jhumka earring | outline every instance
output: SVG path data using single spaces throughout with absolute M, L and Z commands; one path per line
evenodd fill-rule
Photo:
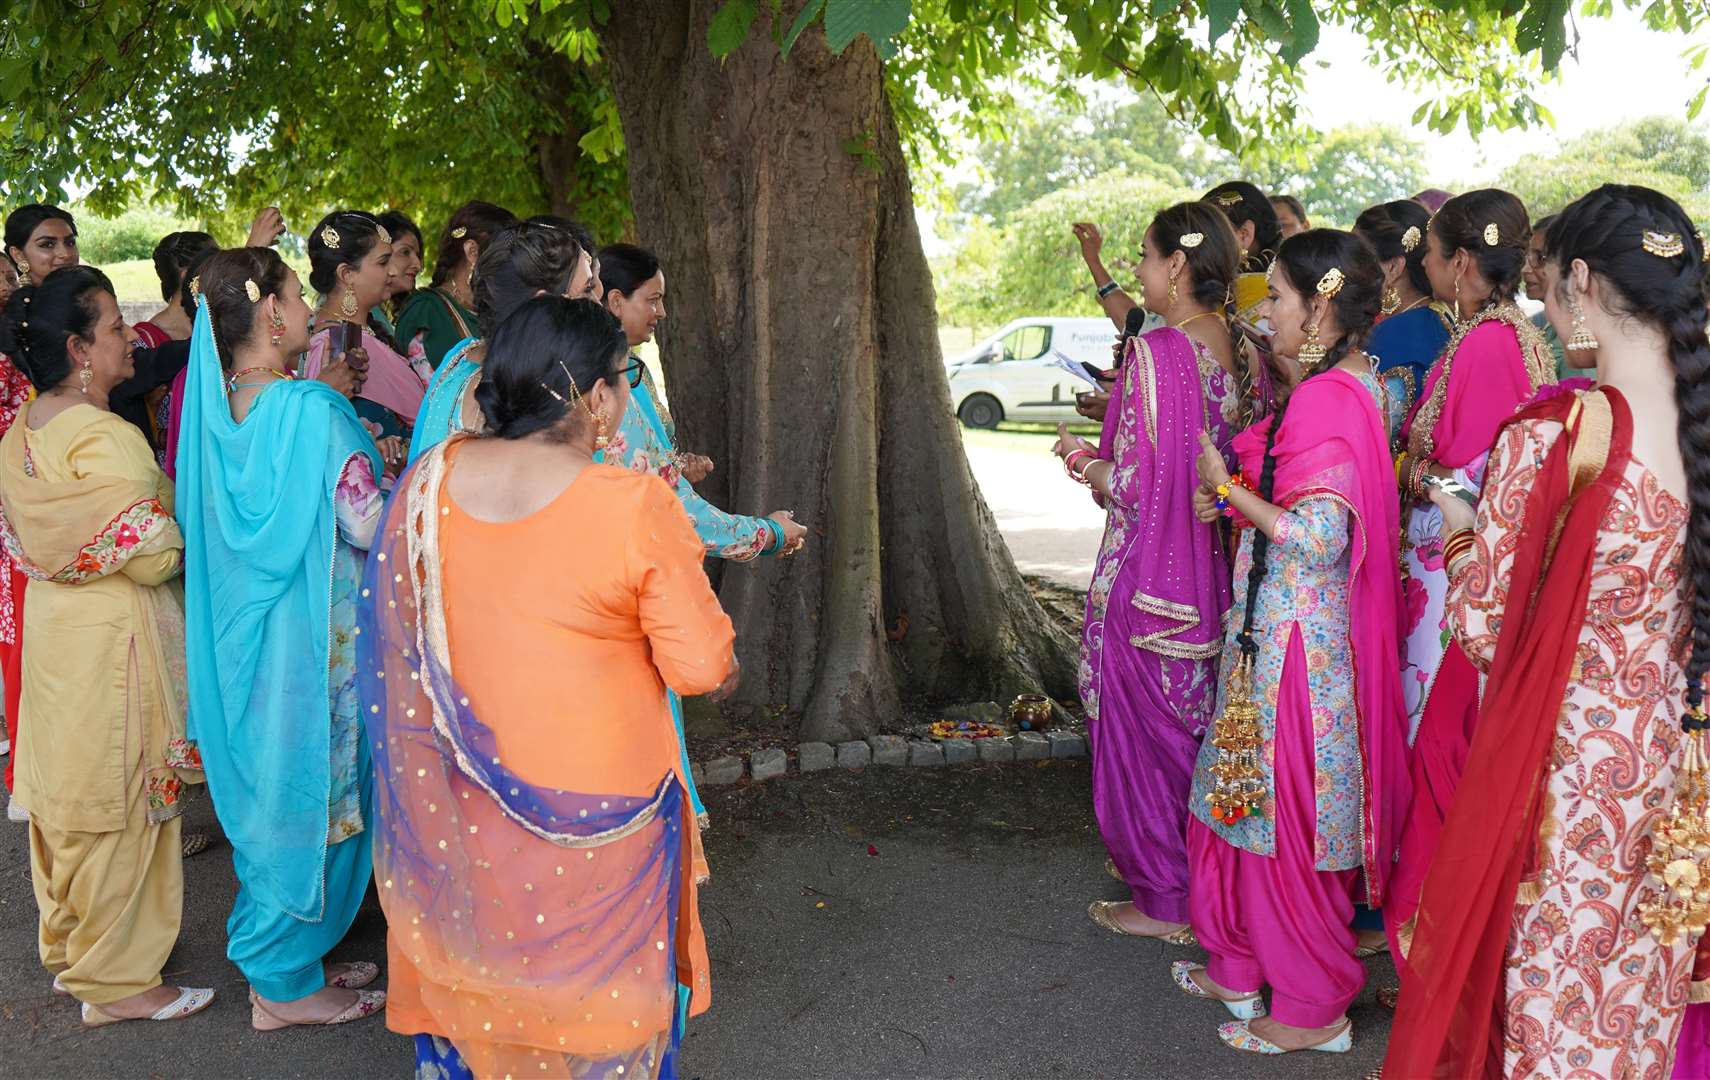
M 274 346 L 280 345 L 286 325 L 281 315 L 275 311 L 270 322 L 270 343 Z
M 1380 310 L 1383 315 L 1391 315 L 1400 307 L 1401 299 L 1398 290 L 1393 286 L 1388 286 L 1382 292 L 1380 304 Z
M 19 278 L 21 286 L 28 286 L 32 284 L 32 278 L 28 266 L 26 265 L 19 269 Z
M 359 308 L 354 291 L 351 287 L 346 286 L 340 301 L 340 313 L 347 321 L 352 319 L 359 313 Z
M 91 362 L 86 360 L 83 364 L 79 373 L 80 393 L 86 395 L 91 384 L 93 376 Z
M 596 433 L 594 443 L 596 451 L 604 451 L 609 445 L 609 440 L 607 432 L 607 415 L 603 407 L 596 416 Z
M 1315 321 L 1307 326 L 1307 340 L 1299 347 L 1297 357 L 1303 369 L 1313 368 L 1322 363 L 1328 355 L 1328 349 L 1320 340 L 1319 324 Z
M 1453 310 L 1454 322 L 1458 328 L 1464 320 L 1460 299 L 1461 285 L 1459 279 L 1456 279 L 1455 286 L 1453 304 Z
M 1600 343 L 1584 326 L 1585 316 L 1582 308 L 1576 299 L 1569 297 L 1567 302 L 1572 321 L 1572 334 L 1564 346 L 1564 350 L 1575 352 L 1594 351 L 1598 349 Z
M 1179 270 L 1172 273 L 1169 279 L 1169 285 L 1167 297 L 1167 307 L 1173 308 L 1177 300 L 1178 294 L 1177 280 L 1179 275 Z

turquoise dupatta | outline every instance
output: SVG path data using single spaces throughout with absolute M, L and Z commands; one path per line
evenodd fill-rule
M 461 340 L 447 352 L 431 380 L 416 420 L 408 453 L 407 464 L 413 465 L 420 456 L 445 440 L 458 429 L 462 399 L 468 380 L 479 372 L 479 365 L 465 358 L 478 339 L 471 337 Z
M 186 655 L 192 737 L 198 739 L 220 823 L 250 872 L 244 883 L 262 901 L 306 922 L 323 919 L 331 783 L 329 673 L 333 563 L 336 548 L 335 487 L 346 462 L 365 453 L 376 476 L 381 468 L 376 449 L 348 400 L 320 381 L 278 382 L 260 393 L 242 424 L 231 418 L 206 302 L 202 301 L 194 325 L 177 457 L 177 510 L 185 541 Z

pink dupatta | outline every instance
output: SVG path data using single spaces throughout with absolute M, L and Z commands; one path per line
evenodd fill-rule
M 412 367 L 408 359 L 394 351 L 365 327 L 362 332 L 362 344 L 368 355 L 369 365 L 361 392 L 358 396 L 387 408 L 400 417 L 406 425 L 413 425 L 426 392 L 426 383 Z M 314 379 L 333 353 L 332 330 L 321 329 L 312 336 L 309 351 L 300 373 L 301 377 Z
M 1356 376 L 1338 368 L 1305 380 L 1293 393 L 1274 444 L 1275 466 L 1272 502 L 1286 509 L 1309 498 L 1334 498 L 1351 514 L 1349 590 L 1349 618 L 1364 779 L 1362 804 L 1367 902 L 1374 907 L 1382 904 L 1410 797 L 1406 742 L 1406 713 L 1400 680 L 1402 590 L 1398 573 L 1399 507 L 1385 421 L 1371 392 Z M 1266 438 L 1272 419 L 1266 419 L 1242 432 L 1233 442 L 1245 477 L 1261 477 Z

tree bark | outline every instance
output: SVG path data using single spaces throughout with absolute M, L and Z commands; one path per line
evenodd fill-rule
M 710 56 L 704 35 L 717 0 L 630 0 L 601 32 L 624 132 L 638 236 L 663 260 L 670 315 L 659 334 L 681 446 L 719 463 L 701 492 L 725 509 L 754 514 L 789 508 L 813 528 L 808 549 L 793 558 L 730 568 L 720 575 L 720 597 L 736 624 L 744 678 L 738 700 L 800 714 L 804 738 L 857 738 L 894 719 L 902 696 L 983 701 L 1035 689 L 1066 699 L 1075 695 L 1075 644 L 1034 603 L 975 485 L 954 418 L 936 330 L 935 298 L 914 215 L 911 187 L 878 56 L 864 37 L 834 57 L 817 27 L 804 34 L 786 60 L 772 41 L 802 5 L 786 2 L 772 26 L 764 3 L 748 43 L 721 61 Z

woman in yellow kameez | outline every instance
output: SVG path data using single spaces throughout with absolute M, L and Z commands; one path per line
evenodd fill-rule
M 200 781 L 200 760 L 184 735 L 182 609 L 167 583 L 181 571 L 182 539 L 172 513 L 172 491 L 141 431 L 108 410 L 110 389 L 133 374 L 130 328 L 125 325 L 106 276 L 88 267 L 66 267 L 12 295 L 0 324 L 0 347 L 28 376 L 40 395 L 24 405 L 0 444 L 0 536 L 28 578 L 20 713 L 29 718 L 18 745 L 15 798 L 30 811 L 31 872 L 39 911 L 39 953 L 57 991 L 79 999 L 85 1026 L 130 1019 L 175 1020 L 207 1008 L 214 991 L 162 985 L 161 970 L 179 934 L 183 892 L 179 818 L 182 784 Z

